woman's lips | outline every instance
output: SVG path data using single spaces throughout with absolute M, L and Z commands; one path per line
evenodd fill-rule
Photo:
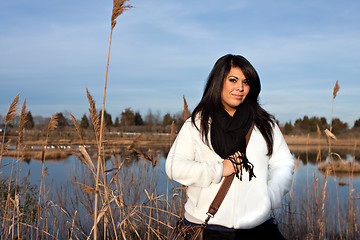
M 237 94 L 232 94 L 233 97 L 237 99 L 242 99 L 243 97 L 243 95 Z

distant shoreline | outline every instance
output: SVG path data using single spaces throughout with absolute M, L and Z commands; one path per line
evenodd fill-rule
M 141 149 L 161 149 L 168 151 L 171 145 L 170 134 L 166 133 L 146 133 L 142 134 L 138 133 L 123 134 L 116 136 L 105 137 L 104 148 L 107 154 L 118 154 L 129 149 L 131 147 Z M 63 159 L 77 152 L 78 152 L 78 146 L 83 145 L 87 146 L 89 152 L 96 152 L 96 141 L 92 138 L 86 138 L 83 143 L 79 138 L 50 137 L 46 149 L 46 159 Z M 320 149 L 325 150 L 329 147 L 327 140 L 325 137 L 320 138 L 294 135 L 283 135 L 291 151 L 307 150 L 311 151 Z M 29 136 L 24 138 L 21 145 L 23 146 L 20 152 L 16 151 L 14 146 L 9 147 L 8 152 L 2 155 L 9 157 L 18 157 L 19 155 L 26 159 L 32 158 L 35 159 L 41 159 L 42 149 L 45 141 L 41 139 L 36 139 L 33 137 Z M 331 140 L 331 147 L 352 150 L 357 150 L 357 145 L 360 141 L 360 139 L 354 138 L 350 138 L 344 139 Z M 14 145 L 16 142 L 16 137 L 10 137 L 11 140 L 10 145 Z

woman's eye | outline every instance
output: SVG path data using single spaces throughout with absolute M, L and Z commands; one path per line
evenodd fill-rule
M 244 80 L 243 83 L 244 84 L 248 85 L 249 83 L 249 81 L 248 80 Z
M 234 78 L 230 78 L 229 81 L 232 82 L 236 82 L 238 80 Z

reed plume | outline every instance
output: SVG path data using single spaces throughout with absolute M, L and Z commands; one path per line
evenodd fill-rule
M 0 154 L 0 167 L 1 165 L 2 155 L 7 151 L 5 147 L 6 147 L 5 141 L 6 127 L 17 114 L 16 112 L 18 109 L 17 104 L 18 106 L 19 95 L 19 93 L 14 99 L 9 108 L 9 110 L 6 116 L 5 120 L 4 131 L 2 139 L 1 149 Z
M 8 151 L 8 147 L 10 146 L 11 140 L 10 138 L 9 140 L 3 143 L 2 146 L 0 156 L 0 166 L 1 164 L 1 156 L 6 154 Z
M 69 114 L 72 119 L 77 133 L 80 138 L 82 143 L 84 144 L 82 133 L 79 125 L 75 117 L 70 113 Z
M 47 136 L 49 136 L 50 132 L 55 129 L 57 128 L 58 124 L 58 113 L 55 113 L 50 120 L 48 126 L 47 132 Z
M 333 90 L 333 99 L 335 99 L 340 88 L 338 84 L 338 80 L 337 80 Z
M 96 170 L 92 160 L 85 148 L 84 146 L 79 146 L 79 150 L 81 153 L 83 157 L 83 160 L 82 158 L 78 158 L 84 163 L 86 164 L 84 165 L 87 165 L 95 177 L 96 173 L 95 175 Z
M 26 121 L 27 112 L 26 111 L 26 99 L 25 99 L 23 104 L 20 116 L 19 124 L 18 135 L 16 146 L 16 149 L 19 149 L 21 141 L 22 141 L 23 136 L 24 132 L 24 128 Z
M 338 82 L 338 80 L 337 80 L 334 87 L 333 92 L 332 107 L 331 114 L 330 127 L 330 131 L 332 131 L 332 127 L 333 113 L 334 101 L 340 88 Z
M 189 115 L 188 105 L 186 101 L 185 97 L 183 94 L 184 108 L 184 114 L 183 112 L 184 117 L 184 121 L 185 121 L 189 118 L 190 114 Z
M 98 114 L 96 110 L 95 103 L 95 99 L 94 101 L 91 95 L 87 88 L 86 87 L 87 96 L 90 107 L 89 110 L 91 118 L 92 125 L 93 125 L 96 138 L 96 140 L 98 143 L 99 145 L 100 127 L 100 120 Z
M 17 114 L 18 107 L 19 93 L 15 98 L 11 104 L 9 108 L 9 110 L 6 116 L 5 121 L 5 125 L 8 125 L 11 121 Z
M 328 129 L 324 129 L 326 130 L 324 131 L 327 137 L 333 139 L 333 140 L 337 140 L 336 136 L 330 131 Z
M 130 0 L 113 0 L 113 7 L 111 21 L 111 29 L 113 29 L 115 27 L 116 23 L 116 18 L 123 13 L 126 9 L 133 8 L 133 6 L 129 5 L 124 5 L 125 2 Z
M 317 132 L 319 139 L 321 135 L 321 131 L 319 125 L 318 124 L 316 125 L 317 129 Z

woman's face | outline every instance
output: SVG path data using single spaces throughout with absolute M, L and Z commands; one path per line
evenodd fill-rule
M 248 81 L 244 75 L 241 69 L 237 67 L 232 67 L 229 73 L 224 80 L 221 95 L 222 103 L 225 110 L 232 116 L 234 115 L 237 106 L 244 102 L 246 97 L 250 90 L 250 85 L 249 87 Z

